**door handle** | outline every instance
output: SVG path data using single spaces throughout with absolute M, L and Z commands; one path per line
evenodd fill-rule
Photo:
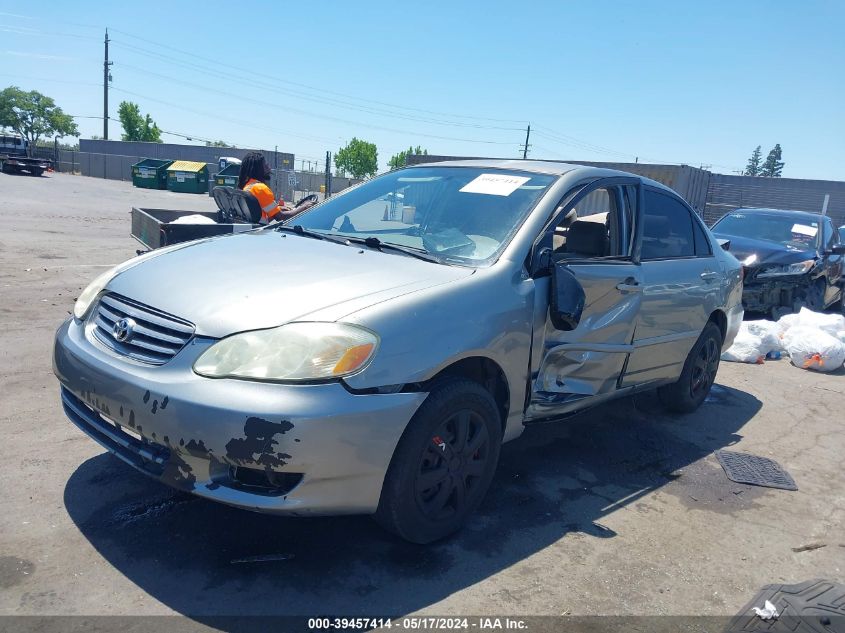
M 634 278 L 630 277 L 625 280 L 626 281 L 621 282 L 616 285 L 616 289 L 623 292 L 641 292 L 642 288 Z
M 720 273 L 712 271 L 705 271 L 700 274 L 700 277 L 704 280 L 711 280 L 719 278 L 720 274 Z

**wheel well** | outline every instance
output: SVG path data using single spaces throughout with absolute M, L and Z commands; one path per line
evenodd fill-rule
M 426 388 L 441 379 L 451 377 L 459 377 L 471 380 L 481 385 L 492 395 L 499 411 L 503 433 L 505 427 L 510 405 L 510 397 L 508 383 L 504 372 L 497 363 L 486 357 L 469 357 L 456 362 L 444 368 L 430 379 L 421 384 L 421 388 Z
M 725 314 L 720 310 L 716 310 L 709 316 L 708 322 L 712 322 L 716 324 L 719 329 L 721 333 L 722 341 L 724 342 L 726 336 L 727 330 L 727 318 Z

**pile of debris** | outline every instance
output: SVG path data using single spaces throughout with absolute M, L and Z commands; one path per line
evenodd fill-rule
M 845 315 L 817 313 L 803 307 L 799 313 L 786 315 L 776 321 L 759 320 L 743 322 L 732 346 L 722 354 L 721 360 L 750 363 L 762 363 L 767 359 L 779 359 L 783 353 L 788 355 L 793 365 L 800 368 L 826 372 L 834 371 L 845 365 Z

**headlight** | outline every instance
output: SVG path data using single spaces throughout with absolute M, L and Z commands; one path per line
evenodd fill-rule
M 115 274 L 115 268 L 112 268 L 95 278 L 83 291 L 76 300 L 73 311 L 74 317 L 80 320 L 83 319 L 93 301 L 113 277 Z
M 126 261 L 108 270 L 100 275 L 91 282 L 79 296 L 75 303 L 73 313 L 75 318 L 82 320 L 85 316 L 93 301 L 112 279 L 117 275 L 127 270 L 144 261 L 163 254 L 186 247 L 193 242 L 186 242 L 154 250 Z
M 756 262 L 758 258 L 756 254 L 752 254 L 748 256 L 741 262 L 743 266 L 750 266 Z
M 800 275 L 809 271 L 815 264 L 817 260 L 807 260 L 805 261 L 787 265 L 773 266 L 765 267 L 757 276 L 757 278 L 778 276 L 785 275 Z
M 364 368 L 374 355 L 380 340 L 375 333 L 357 326 L 334 323 L 304 322 L 288 324 L 277 328 L 242 333 L 225 338 L 206 350 L 194 364 L 193 370 L 198 374 L 211 378 L 233 377 L 273 381 L 301 381 L 337 378 L 350 375 Z

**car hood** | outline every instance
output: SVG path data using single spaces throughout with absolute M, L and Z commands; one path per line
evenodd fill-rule
M 756 255 L 758 259 L 749 267 L 755 267 L 774 264 L 785 265 L 817 258 L 815 250 L 804 250 L 791 248 L 768 241 L 730 235 L 722 233 L 714 232 L 716 238 L 727 239 L 731 242 L 729 252 L 741 262 L 752 254 Z
M 442 265 L 399 254 L 387 253 L 269 230 L 207 240 L 149 259 L 119 274 L 108 283 L 107 290 L 194 323 L 198 335 L 222 337 L 236 332 L 273 327 L 292 321 L 317 317 L 321 320 L 334 320 L 346 314 L 400 295 L 467 277 L 474 269 Z

